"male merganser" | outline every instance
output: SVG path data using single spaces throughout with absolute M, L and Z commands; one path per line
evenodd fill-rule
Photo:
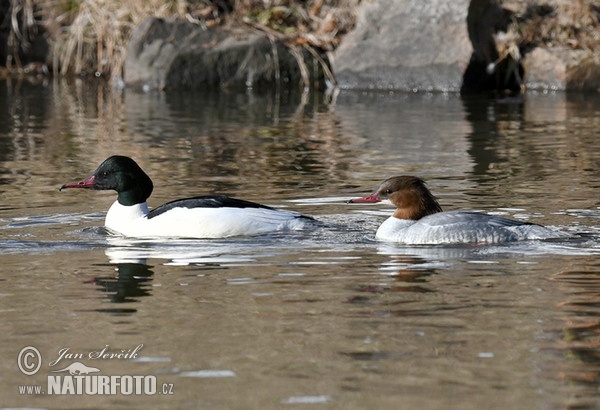
M 183 238 L 220 238 L 245 235 L 257 235 L 277 231 L 301 229 L 316 221 L 313 218 L 291 211 L 277 209 L 256 203 L 224 196 L 203 196 L 172 201 L 155 208 L 150 211 L 146 202 L 153 190 L 153 184 L 150 178 L 132 158 L 114 155 L 105 160 L 90 177 L 80 182 L 61 185 L 60 190 L 67 188 L 84 188 L 96 190 L 116 190 L 119 197 L 110 208 L 106 216 L 105 225 L 109 230 L 124 236 L 142 238 L 160 237 Z
M 512 241 L 556 238 L 569 236 L 564 233 L 551 230 L 539 225 L 476 212 L 458 211 L 444 212 L 421 178 L 410 176 L 395 176 L 384 180 L 373 193 L 365 197 L 350 200 L 351 203 L 391 203 L 397 207 L 396 212 L 377 229 L 376 238 L 387 241 L 392 241 L 407 244 L 442 244 L 465 243 L 499 243 Z

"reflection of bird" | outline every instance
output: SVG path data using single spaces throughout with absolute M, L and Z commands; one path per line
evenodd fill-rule
M 110 230 L 128 237 L 218 238 L 243 235 L 256 235 L 276 231 L 301 229 L 315 220 L 293 211 L 280 210 L 256 203 L 223 196 L 205 196 L 176 200 L 160 206 L 149 211 L 146 201 L 152 193 L 153 187 L 152 181 L 133 159 L 123 156 L 111 156 L 102 163 L 92 176 L 80 182 L 61 185 L 60 189 L 69 188 L 84 188 L 98 190 L 116 190 L 119 197 L 106 214 L 105 226 Z
M 397 207 L 393 215 L 384 222 L 377 231 L 376 238 L 408 244 L 486 243 L 497 243 L 520 240 L 543 239 L 569 236 L 561 232 L 557 232 L 535 224 L 475 212 L 457 211 L 443 212 L 441 207 L 426 186 L 422 179 L 412 176 L 397 176 L 386 179 L 371 195 L 351 200 L 352 203 L 367 203 L 386 202 L 391 203 Z
M 95 277 L 94 284 L 100 287 L 100 291 L 107 295 L 112 302 L 117 303 L 122 303 L 131 302 L 141 297 L 150 296 L 151 287 L 150 282 L 152 280 L 153 272 L 148 265 L 139 263 L 117 263 L 117 268 L 118 276 Z M 101 309 L 101 311 L 115 310 L 110 308 L 108 309 Z

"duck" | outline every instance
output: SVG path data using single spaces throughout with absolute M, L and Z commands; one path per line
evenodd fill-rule
M 444 211 L 435 197 L 431 193 L 423 179 L 415 176 L 402 175 L 389 177 L 381 183 L 373 193 L 364 197 L 352 199 L 348 203 L 385 203 L 395 205 L 396 211 L 380 225 L 375 235 L 378 240 L 414 245 L 457 244 L 492 244 L 528 240 L 539 240 L 568 237 L 568 234 L 536 224 L 473 211 Z
M 153 190 L 152 180 L 132 158 L 120 155 L 113 155 L 102 162 L 91 176 L 79 182 L 62 184 L 58 191 L 71 188 L 97 190 L 113 190 L 117 192 L 117 199 L 108 210 L 105 219 L 105 227 L 111 233 L 127 237 L 142 238 L 192 238 L 203 239 L 258 235 L 281 231 L 301 230 L 313 225 L 317 221 L 313 218 L 294 211 L 279 209 L 253 202 L 222 195 L 207 195 L 174 200 L 149 210 L 147 201 Z

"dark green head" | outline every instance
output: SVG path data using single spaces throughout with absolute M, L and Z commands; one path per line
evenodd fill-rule
M 139 166 L 134 160 L 128 157 L 116 155 L 108 158 L 98 167 L 91 176 L 84 180 L 76 183 L 65 184 L 60 187 L 60 190 L 68 188 L 83 188 L 97 190 L 115 190 L 118 194 L 118 201 L 123 205 L 129 206 L 145 202 L 151 194 L 153 189 L 153 185 L 150 178 Z

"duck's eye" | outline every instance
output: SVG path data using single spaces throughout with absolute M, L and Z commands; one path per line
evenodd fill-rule
M 383 193 L 386 195 L 388 195 L 392 193 L 391 189 L 386 189 Z
M 104 171 L 100 173 L 100 176 L 102 177 L 106 177 L 110 174 L 109 173 L 108 171 Z

